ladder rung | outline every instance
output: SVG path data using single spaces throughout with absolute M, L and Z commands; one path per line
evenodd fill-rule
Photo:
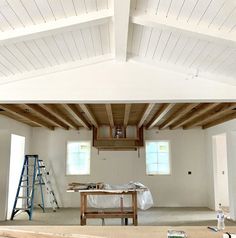
M 22 210 L 27 211 L 31 209 L 29 208 L 16 208 L 13 210 Z
M 34 165 L 26 165 L 28 164 L 24 165 L 24 167 L 34 167 Z
M 16 198 L 21 199 L 27 199 L 32 197 L 26 196 L 19 196 Z
M 19 187 L 32 187 L 32 185 L 22 185 Z
M 40 165 L 39 168 L 45 168 L 45 165 Z

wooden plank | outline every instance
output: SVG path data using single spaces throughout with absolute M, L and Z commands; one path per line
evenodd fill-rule
M 30 114 L 30 112 L 28 113 L 25 112 L 21 109 L 15 105 L 7 104 L 1 104 L 0 107 L 2 109 L 12 114 L 12 115 L 16 115 L 16 116 L 21 118 L 24 119 L 31 121 L 36 124 L 42 127 L 49 128 L 47 129 L 54 130 L 54 126 L 53 126 L 46 122 Z
M 114 127 L 114 123 L 112 111 L 112 107 L 111 104 L 105 104 L 106 112 L 109 120 L 110 126 L 112 129 Z
M 56 117 L 71 128 L 78 129 L 79 129 L 79 126 L 75 124 L 72 120 L 61 113 L 61 111 L 56 108 L 56 105 L 43 104 L 39 104 L 40 106 L 50 113 Z
M 179 120 L 169 127 L 171 129 L 176 129 L 180 127 L 201 115 L 202 115 L 207 112 L 215 108 L 221 104 L 219 103 L 203 103 L 205 104 L 200 104 L 200 106 L 195 110 L 189 113 L 187 113 L 185 117 L 179 119 Z
M 170 115 L 169 118 L 168 118 L 160 125 L 159 126 L 160 131 L 161 129 L 165 129 L 170 126 L 170 125 L 178 120 L 184 116 L 189 112 L 195 107 L 200 104 L 194 103 L 190 103 L 192 104 L 185 104 L 175 112 Z
M 46 120 L 54 124 L 55 124 L 59 127 L 63 128 L 67 130 L 69 129 L 69 126 L 64 123 L 58 119 L 58 118 L 51 114 L 46 110 L 37 104 L 25 104 L 25 106 L 26 106 L 38 114 Z
M 2 115 L 17 121 L 28 125 L 32 127 L 39 127 L 39 125 L 29 120 L 24 119 L 18 116 L 12 114 L 6 111 L 2 111 L 2 110 L 1 108 L 0 115 Z
M 138 128 L 142 127 L 145 121 L 154 107 L 155 105 L 155 103 L 151 103 L 147 105 L 143 114 L 140 120 L 139 119 Z
M 98 124 L 96 119 L 87 105 L 83 104 L 79 104 L 80 107 L 84 112 L 92 124 L 93 125 L 97 128 L 98 128 Z
M 129 117 L 131 109 L 132 104 L 125 104 L 125 110 L 124 119 L 124 123 L 123 124 L 125 129 L 127 126 L 129 121 Z
M 85 128 L 90 130 L 91 128 L 91 126 L 90 125 L 79 111 L 74 104 L 61 104 L 62 107 L 79 123 Z
M 208 123 L 203 125 L 202 128 L 205 129 L 218 125 L 230 120 L 236 119 L 236 112 L 233 113 L 228 115 L 226 115 L 220 118 Z
M 198 117 L 191 121 L 187 124 L 183 126 L 183 129 L 189 129 L 199 125 L 202 125 L 208 122 L 209 121 L 213 120 L 222 115 L 224 115 L 228 113 L 234 109 L 236 108 L 236 103 L 231 103 L 233 104 L 222 104 L 221 107 L 222 105 L 221 109 L 217 110 L 213 110 L 203 115 Z
M 175 104 L 171 104 L 167 103 L 168 104 L 163 104 L 159 110 L 157 111 L 155 115 L 147 125 L 146 128 L 149 129 L 153 128 L 170 110 L 175 106 Z

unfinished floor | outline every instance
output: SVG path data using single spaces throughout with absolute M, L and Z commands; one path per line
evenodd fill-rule
M 211 226 L 216 225 L 216 213 L 208 208 L 152 208 L 146 211 L 138 211 L 138 217 L 139 225 L 148 226 Z M 8 221 L 0 222 L 0 225 L 7 225 L 5 226 L 14 225 L 80 225 L 80 208 L 60 208 L 57 212 L 53 212 L 51 209 L 47 209 L 44 214 L 41 209 L 35 209 L 32 221 L 27 220 L 27 215 L 23 213 L 19 215 L 12 221 Z M 121 225 L 121 219 L 105 219 L 105 225 Z M 101 219 L 90 219 L 86 221 L 88 225 L 101 225 L 102 223 Z M 236 222 L 231 221 L 227 220 L 225 225 L 232 226 L 236 226 Z

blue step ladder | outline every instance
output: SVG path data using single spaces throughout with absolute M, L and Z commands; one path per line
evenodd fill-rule
M 42 167 L 40 161 L 38 157 L 38 155 L 25 155 L 24 164 L 22 170 L 18 187 L 12 212 L 11 216 L 11 220 L 13 220 L 15 216 L 18 212 L 25 212 L 29 215 L 29 220 L 32 220 L 32 216 L 34 207 L 34 199 L 35 191 L 37 184 L 40 188 L 41 198 L 41 204 L 39 205 L 42 209 L 44 213 L 45 211 L 43 191 L 42 185 L 43 186 L 44 185 L 42 177 L 41 168 Z M 21 200 L 22 202 L 22 206 L 18 208 L 18 201 Z

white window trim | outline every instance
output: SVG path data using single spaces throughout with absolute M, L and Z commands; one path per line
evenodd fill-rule
M 145 153 L 145 172 L 146 176 L 171 176 L 172 174 L 172 161 L 171 157 L 172 159 L 171 148 L 171 141 L 169 140 L 145 140 L 145 149 L 144 147 Z M 146 146 L 147 142 L 168 142 L 169 146 L 169 162 L 170 172 L 167 174 L 160 174 L 162 173 L 154 174 L 148 174 L 147 171 L 146 153 Z
M 92 149 L 92 142 L 89 140 L 71 140 L 73 141 L 69 140 L 71 141 L 66 141 L 66 153 L 65 158 L 66 156 L 65 165 L 65 176 L 90 176 L 91 174 L 91 165 Z M 68 151 L 68 143 L 69 143 L 73 142 L 71 143 L 75 142 L 80 143 L 85 142 L 90 144 L 90 158 L 89 163 L 90 161 L 89 166 L 89 173 L 87 174 L 67 174 L 67 167 Z

